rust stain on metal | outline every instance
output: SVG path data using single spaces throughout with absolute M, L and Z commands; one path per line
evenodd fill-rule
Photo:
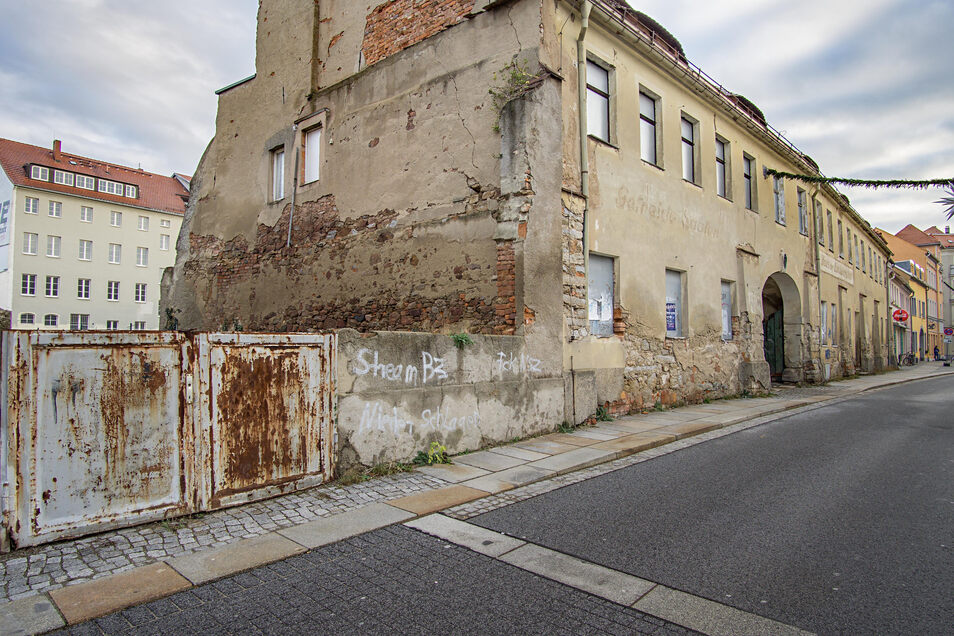
M 233 349 L 223 362 L 221 386 L 216 401 L 220 425 L 220 437 L 223 477 L 222 491 L 239 491 L 306 473 L 307 449 L 307 421 L 300 409 L 305 403 L 301 392 L 303 384 L 298 367 L 299 357 L 296 350 L 257 350 Z M 252 360 L 242 356 L 247 351 Z

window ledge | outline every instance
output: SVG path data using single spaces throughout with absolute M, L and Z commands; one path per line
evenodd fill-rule
M 604 145 L 615 150 L 620 150 L 619 146 L 609 141 L 600 138 L 590 134 L 587 135 L 589 140 L 596 142 L 601 145 Z
M 664 167 L 658 164 L 650 162 L 644 159 L 640 159 L 645 166 L 649 167 L 654 168 L 662 172 L 666 171 L 665 170 Z
M 694 186 L 702 190 L 703 188 L 701 184 L 692 181 L 686 180 L 688 179 L 683 178 L 683 182 L 686 184 Z

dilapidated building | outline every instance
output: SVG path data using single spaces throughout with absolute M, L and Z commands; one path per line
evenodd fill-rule
M 751 101 L 727 91 L 688 61 L 677 39 L 646 16 L 614 0 L 262 0 L 258 12 L 256 75 L 220 90 L 216 133 L 196 171 L 173 270 L 164 279 L 163 314 L 181 328 L 294 332 L 354 328 L 339 362 L 341 447 L 365 463 L 403 457 L 423 440 L 408 432 L 422 430 L 456 450 L 582 420 L 600 404 L 619 412 L 769 389 L 772 380 L 815 382 L 885 365 L 888 248 L 843 196 L 827 185 L 804 185 L 767 171 L 819 175 L 816 164 L 774 130 Z M 437 343 L 432 334 L 496 335 L 476 342 L 483 362 L 467 362 L 468 349 Z M 441 378 L 426 347 L 444 348 Z M 376 334 L 383 331 L 426 332 L 417 339 Z M 428 429 L 441 409 L 458 415 Z M 370 345 L 391 338 L 387 356 Z

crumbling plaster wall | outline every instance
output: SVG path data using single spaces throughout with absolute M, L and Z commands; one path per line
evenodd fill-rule
M 200 163 L 180 240 L 177 266 L 167 282 L 163 309 L 178 319 L 180 328 L 234 328 L 283 331 L 341 327 L 515 333 L 545 330 L 547 308 L 522 286 L 524 274 L 546 276 L 554 242 L 559 242 L 559 222 L 545 217 L 559 205 L 551 169 L 532 162 L 558 156 L 559 131 L 534 108 L 503 116 L 498 134 L 488 90 L 496 73 L 519 54 L 532 69 L 537 66 L 541 8 L 534 2 L 450 3 L 460 11 L 427 38 L 354 74 L 345 58 L 362 67 L 370 17 L 350 3 L 320 2 L 310 14 L 297 3 L 263 2 L 259 17 L 257 77 L 221 94 L 216 136 Z M 285 245 L 291 209 L 291 177 L 286 178 L 286 198 L 270 204 L 270 150 L 284 146 L 289 174 L 300 135 L 294 123 L 311 112 L 323 123 L 321 180 L 297 188 L 290 247 Z M 549 98 L 530 95 L 549 117 L 559 116 L 558 98 L 551 87 Z M 290 22 L 297 24 L 288 40 L 274 37 Z

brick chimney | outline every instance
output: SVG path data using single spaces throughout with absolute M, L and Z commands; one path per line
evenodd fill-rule
M 53 160 L 58 163 L 61 159 L 61 141 L 57 139 L 54 139 L 52 148 Z

